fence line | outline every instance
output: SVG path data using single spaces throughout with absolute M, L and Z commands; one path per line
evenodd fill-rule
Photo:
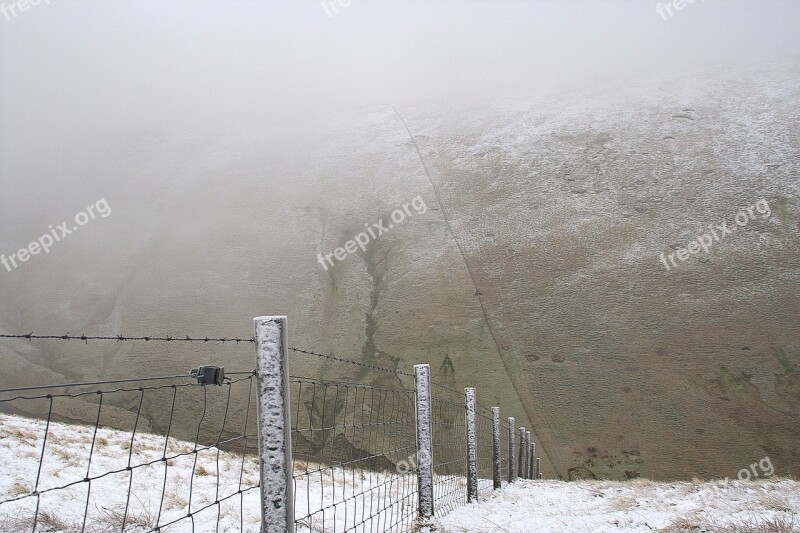
M 200 366 L 185 374 L 54 385 L 28 386 L 0 390 L 0 437 L 8 436 L 21 446 L 36 450 L 14 459 L 19 464 L 12 486 L 0 485 L 0 530 L 43 531 L 54 528 L 72 531 L 137 528 L 146 531 L 220 530 L 230 528 L 246 531 L 408 531 L 517 480 L 541 477 L 540 460 L 527 430 L 515 427 L 515 417 L 502 418 L 499 408 L 485 405 L 486 391 L 455 388 L 430 381 L 429 365 L 417 365 L 412 373 L 333 355 L 288 346 L 285 317 L 260 317 L 253 338 L 146 336 L 1 334 L 0 338 L 33 341 L 200 342 L 255 345 L 256 370 L 230 373 L 217 366 Z M 288 358 L 288 352 L 333 363 L 321 368 Z M 354 380 L 346 367 L 362 368 Z M 368 374 L 373 370 L 388 377 Z

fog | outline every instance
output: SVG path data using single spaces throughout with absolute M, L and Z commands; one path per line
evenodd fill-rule
M 292 345 L 388 368 L 429 362 L 438 380 L 456 387 L 475 386 L 539 434 L 547 471 L 566 477 L 588 464 L 599 477 L 691 478 L 696 475 L 729 476 L 769 451 L 778 471 L 798 474 L 796 414 L 800 364 L 798 281 L 800 32 L 798 0 L 460 1 L 140 1 L 0 0 L 0 262 L 16 255 L 14 268 L 0 266 L 0 333 L 250 336 L 253 316 L 287 314 Z M 223 357 L 227 371 L 252 369 L 251 347 L 216 346 L 8 341 L 0 343 L 0 387 L 181 372 Z M 762 200 L 771 214 L 702 256 L 681 258 L 680 248 L 714 224 Z M 337 250 L 414 198 L 426 208 L 341 260 Z M 323 359 L 300 363 L 304 372 L 323 378 L 353 379 L 347 372 Z M 365 372 L 356 379 L 380 385 L 398 377 Z M 657 257 L 676 252 L 682 264 L 666 271 Z M 79 231 L 55 242 L 53 226 Z M 595 464 L 594 451 L 608 450 L 608 465 Z M 686 454 L 687 430 L 701 453 Z
M 800 19 L 800 3 L 793 1 L 698 0 L 679 9 L 648 1 L 364 1 L 145 1 L 127 2 L 44 0 L 22 11 L 6 0 L 0 19 L 0 175 L 3 185 L 0 242 L 23 246 L 31 233 L 122 187 L 136 187 L 138 179 L 124 163 L 135 144 L 151 134 L 174 143 L 202 142 L 261 145 L 265 154 L 302 167 L 304 152 L 313 149 L 308 139 L 320 133 L 328 116 L 353 115 L 384 105 L 430 105 L 437 110 L 472 103 L 583 91 L 614 92 L 629 86 L 715 69 L 758 64 L 800 55 L 796 21 Z M 162 163 L 186 170 L 200 154 L 169 152 L 174 146 L 161 149 Z M 161 185 L 177 178 L 177 174 L 157 177 Z M 270 179 L 286 180 L 276 169 Z
M 117 132 L 139 128 L 180 128 L 184 125 L 231 126 L 240 131 L 269 124 L 289 128 L 298 116 L 312 118 L 338 108 L 433 101 L 446 103 L 466 99 L 491 99 L 594 86 L 605 82 L 680 74 L 705 66 L 770 59 L 800 53 L 796 22 L 800 17 L 800 3 L 792 1 L 701 0 L 661 17 L 655 1 L 513 1 L 352 1 L 344 7 L 336 2 L 176 1 L 117 2 L 53 0 L 30 8 L 9 21 L 0 16 L 2 96 L 1 100 L 3 165 L 14 165 Z

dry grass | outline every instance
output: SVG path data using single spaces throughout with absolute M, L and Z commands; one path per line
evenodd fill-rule
M 213 475 L 213 472 L 208 469 L 203 465 L 202 464 L 197 466 L 195 470 L 195 474 L 201 476 L 208 476 Z
M 721 533 L 800 533 L 800 523 L 794 514 L 788 517 L 777 517 L 770 519 L 758 519 L 742 520 L 736 523 L 728 524 L 721 527 L 717 530 Z
M 149 506 L 143 506 L 137 512 L 129 508 L 127 516 L 125 516 L 125 509 L 122 505 L 111 508 L 102 508 L 100 512 L 102 522 L 112 528 L 120 528 L 124 521 L 126 529 L 130 527 L 141 527 L 149 530 L 155 528 L 156 524 L 156 517 Z
M 783 494 L 768 494 L 758 500 L 759 505 L 767 509 L 783 512 L 791 512 L 792 509 L 788 500 Z
M 716 533 L 800 533 L 800 524 L 795 514 L 771 518 L 752 518 L 747 520 L 741 519 L 737 521 L 723 524 L 711 523 L 702 519 L 698 514 L 694 513 L 689 515 L 673 519 L 668 526 L 659 530 L 662 533 L 703 533 L 712 531 Z
M 189 505 L 188 499 L 185 498 L 178 493 L 177 490 L 172 490 L 167 492 L 164 496 L 164 501 L 168 509 L 182 509 Z
M 16 481 L 9 490 L 9 494 L 13 496 L 17 496 L 26 495 L 31 493 L 33 489 L 30 485 L 23 484 Z
M 61 518 L 55 513 L 46 510 L 41 512 L 38 517 L 38 525 L 37 529 L 40 531 L 71 531 L 80 530 L 80 524 L 73 524 Z
M 695 514 L 691 514 L 693 515 L 674 518 L 666 527 L 659 530 L 660 533 L 694 533 L 703 531 L 707 531 L 702 527 L 702 520 Z
M 613 495 L 608 504 L 609 508 L 613 511 L 619 511 L 626 512 L 639 506 L 638 500 L 635 494 L 619 494 L 617 495 Z

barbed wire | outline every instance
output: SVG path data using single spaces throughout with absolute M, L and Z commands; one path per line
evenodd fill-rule
M 381 371 L 397 375 L 400 375 L 413 378 L 414 374 L 395 369 L 390 369 L 369 364 L 353 360 L 332 355 L 328 355 L 293 347 L 289 347 L 289 351 L 311 355 L 322 358 L 342 363 L 345 363 L 355 365 L 373 370 Z
M 0 334 L 0 338 L 13 338 L 30 340 L 37 339 L 76 340 L 85 341 L 92 340 L 134 341 L 178 342 L 199 342 L 240 343 L 244 342 L 249 343 L 255 343 L 255 338 L 232 338 L 192 337 L 188 335 L 184 337 L 160 336 L 138 336 L 140 337 L 117 335 L 109 336 L 71 335 L 67 333 L 63 335 L 37 335 L 32 332 L 25 334 Z
M 89 340 L 111 341 L 176 342 L 198 342 L 207 343 L 212 342 L 223 343 L 248 343 L 255 344 L 255 338 L 221 337 L 205 337 L 179 336 L 126 336 L 118 334 L 114 335 L 72 335 L 68 333 L 61 335 L 39 335 L 32 332 L 25 334 L 0 334 L 0 338 L 31 340 L 79 340 L 88 343 Z M 405 377 L 414 378 L 414 374 L 397 369 L 391 369 L 333 355 L 321 353 L 296 347 L 288 347 L 290 351 L 314 356 L 332 361 L 353 365 L 368 369 Z M 443 384 L 431 381 L 431 385 L 456 394 L 463 395 L 463 391 L 459 391 Z

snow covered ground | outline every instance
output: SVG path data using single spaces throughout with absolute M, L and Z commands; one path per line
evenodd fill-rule
M 656 483 L 644 479 L 624 482 L 602 481 L 561 482 L 553 481 L 519 481 L 477 503 L 462 507 L 438 521 L 438 532 L 478 532 L 518 533 L 527 532 L 638 532 L 642 531 L 689 532 L 800 532 L 800 482 L 773 478 L 752 482 L 732 481 Z
M 0 533 L 31 531 L 37 500 L 32 494 L 38 476 L 41 496 L 37 531 L 66 532 L 80 531 L 86 513 L 86 532 L 120 531 L 127 503 L 126 531 L 150 531 L 158 525 L 165 532 L 175 533 L 187 531 L 259 531 L 260 520 L 258 463 L 255 457 L 206 448 L 194 453 L 194 443 L 170 439 L 165 451 L 165 437 L 138 433 L 131 446 L 131 433 L 100 427 L 94 440 L 95 446 L 89 463 L 94 427 L 50 423 L 40 474 L 38 469 L 45 433 L 45 421 L 0 414 L 0 502 L 17 499 L 0 505 Z M 299 522 L 297 531 L 339 531 L 384 531 L 395 525 L 396 530 L 408 530 L 415 514 L 414 474 L 389 476 L 381 473 L 322 468 L 315 464 L 295 461 L 295 472 L 315 472 L 297 477 L 295 507 L 297 518 L 312 514 Z M 91 491 L 84 479 L 122 470 L 91 481 Z M 126 471 L 130 456 L 132 471 Z M 130 486 L 131 499 L 126 502 Z
M 38 469 L 45 431 L 45 422 L 0 414 L 0 501 L 21 498 L 0 505 L 0 532 L 30 531 L 37 498 L 29 496 L 39 476 L 40 505 L 37 531 L 62 532 L 80 531 L 85 512 L 88 532 L 120 531 L 130 486 L 126 531 L 149 531 L 157 525 L 173 524 L 161 531 L 259 531 L 258 469 L 255 458 L 210 448 L 193 454 L 194 444 L 171 439 L 166 445 L 166 457 L 187 454 L 164 461 L 165 437 L 138 433 L 131 446 L 130 432 L 101 428 L 97 433 L 90 466 L 88 461 L 94 427 L 50 423 L 40 473 Z M 707 531 L 800 532 L 800 482 L 772 478 L 748 482 L 734 481 L 659 483 L 642 480 L 625 482 L 593 481 L 571 482 L 519 481 L 497 492 L 487 492 L 479 503 L 458 508 L 436 522 L 432 531 L 446 532 L 617 531 Z M 296 486 L 296 517 L 326 507 L 324 529 L 320 513 L 300 522 L 298 531 L 411 531 L 415 505 L 413 477 L 335 470 L 298 478 Z M 318 466 L 296 461 L 296 471 L 316 471 Z M 92 480 L 91 487 L 81 480 L 117 470 L 122 471 Z M 383 510 L 376 519 L 368 520 L 373 509 Z M 46 492 L 50 488 L 74 484 L 67 488 Z M 125 470 L 129 460 L 134 470 Z

